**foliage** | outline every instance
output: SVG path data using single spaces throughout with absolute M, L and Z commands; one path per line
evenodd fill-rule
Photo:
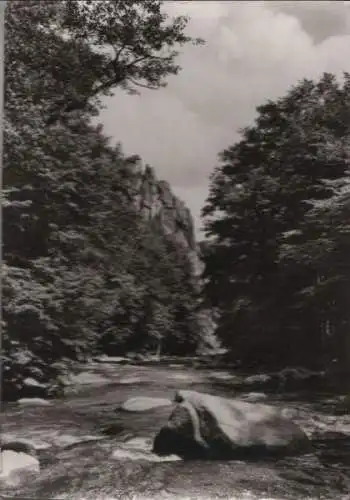
M 6 362 L 4 382 L 8 392 L 20 391 L 26 376 L 55 381 L 64 366 L 71 361 L 82 361 L 102 349 L 153 348 L 159 339 L 166 339 L 164 350 L 195 348 L 198 336 L 195 324 L 196 287 L 186 253 L 171 242 L 159 225 L 154 227 L 136 210 L 134 196 L 141 169 L 139 157 L 125 157 L 119 145 L 113 147 L 100 126 L 92 126 L 92 120 L 100 108 L 99 98 L 117 87 L 130 91 L 138 84 L 156 88 L 165 85 L 167 75 L 176 74 L 180 68 L 176 63 L 177 47 L 193 42 L 184 32 L 187 20 L 181 17 L 170 20 L 161 12 L 161 2 L 156 1 L 56 2 L 20 2 L 15 0 L 8 4 L 6 15 L 6 72 L 4 145 L 3 260 L 3 356 Z M 113 58 L 106 48 L 107 43 L 119 53 Z M 181 309 L 185 315 L 180 319 L 177 312 Z M 25 355 L 25 363 L 16 362 Z
M 350 76 L 345 74 L 342 84 L 329 74 L 325 74 L 318 82 L 304 80 L 275 102 L 270 101 L 257 108 L 258 115 L 254 125 L 243 130 L 241 141 L 220 153 L 220 161 L 211 178 L 210 192 L 203 213 L 208 240 L 205 255 L 205 299 L 218 310 L 219 318 L 217 332 L 238 359 L 245 359 L 246 363 L 323 365 L 329 362 L 330 353 L 338 352 L 336 357 L 340 359 L 339 346 L 343 352 L 349 337 L 348 320 L 348 308 L 340 297 L 350 277 L 344 260 L 348 250 L 347 195 L 348 185 L 350 106 Z M 344 369 L 345 360 L 343 355 L 341 363 Z M 340 320 L 335 323 L 335 312 Z
M 26 79 L 30 79 L 30 100 L 46 108 L 47 123 L 51 124 L 75 110 L 96 110 L 102 96 L 110 95 L 117 86 L 131 93 L 137 93 L 139 87 L 157 89 L 166 85 L 168 75 L 177 75 L 181 68 L 176 61 L 180 48 L 187 43 L 201 44 L 202 40 L 192 38 L 184 33 L 189 19 L 182 15 L 171 19 L 162 11 L 162 3 L 158 0 L 140 0 L 124 1 L 120 0 L 94 1 L 62 0 L 58 2 L 48 1 L 44 4 L 35 0 L 24 2 L 13 0 L 7 8 L 6 30 L 9 41 L 6 48 L 8 60 L 12 61 L 8 70 L 16 72 L 20 65 L 23 72 L 30 64 L 30 74 L 26 73 Z

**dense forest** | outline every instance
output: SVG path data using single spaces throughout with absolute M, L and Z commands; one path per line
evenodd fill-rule
M 33 377 L 40 382 L 51 380 L 52 389 L 62 370 L 97 353 L 120 355 L 131 350 L 178 354 L 193 353 L 197 348 L 202 320 L 198 311 L 198 281 L 186 249 L 164 231 L 159 221 L 145 218 L 135 205 L 131 189 L 140 177 L 140 162 L 137 156 L 128 157 L 104 135 L 102 125 L 95 125 L 101 105 L 101 97 L 111 95 L 114 89 L 135 93 L 140 86 L 156 90 L 166 84 L 166 77 L 181 70 L 176 63 L 177 49 L 186 43 L 201 43 L 184 34 L 188 19 L 181 17 L 170 19 L 161 11 L 161 3 L 155 0 L 124 2 L 119 1 L 87 3 L 68 0 L 60 2 L 9 2 L 6 9 L 5 114 L 4 142 L 3 265 L 2 342 L 4 362 L 3 387 L 5 397 L 16 397 L 26 377 Z
M 350 74 L 344 74 L 342 80 L 325 73 L 318 81 L 304 80 L 295 84 L 282 98 L 259 105 L 255 123 L 241 131 L 241 140 L 219 153 L 219 161 L 210 179 L 210 191 L 202 213 L 206 236 L 199 246 L 204 269 L 200 280 L 186 249 L 157 219 L 145 218 L 135 204 L 133 188 L 140 177 L 140 157 L 125 155 L 120 144 L 113 144 L 97 122 L 103 99 L 116 91 L 134 94 L 141 88 L 157 90 L 167 84 L 167 77 L 181 71 L 176 61 L 182 45 L 203 43 L 186 35 L 187 17 L 167 18 L 159 0 L 80 2 L 76 0 L 38 2 L 13 0 L 7 4 L 6 17 L 3 231 L 2 332 L 4 397 L 11 397 L 21 390 L 25 377 L 47 382 L 54 389 L 61 373 L 71 365 L 101 353 L 119 355 L 132 351 L 184 355 L 194 354 L 208 331 L 208 311 L 215 317 L 216 337 L 228 351 L 228 357 L 247 369 L 280 369 L 289 365 L 328 371 L 344 381 L 350 380 L 350 274 L 348 260 L 350 249 L 350 193 L 349 186 L 350 132 Z
M 324 74 L 319 81 L 303 80 L 291 88 L 284 97 L 265 103 L 257 108 L 257 117 L 254 124 L 242 130 L 240 141 L 224 150 L 211 177 L 210 191 L 203 214 L 207 239 L 203 247 L 205 266 L 205 300 L 215 311 L 218 336 L 229 349 L 231 357 L 238 360 L 245 366 L 277 368 L 288 366 L 302 366 L 317 370 L 328 370 L 345 382 L 350 380 L 350 310 L 349 306 L 350 274 L 349 259 L 350 249 L 349 212 L 350 208 L 349 171 L 350 149 L 350 74 L 344 74 L 340 82 L 334 75 Z

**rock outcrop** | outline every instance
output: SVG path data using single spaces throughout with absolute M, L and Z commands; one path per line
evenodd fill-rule
M 145 218 L 159 220 L 166 234 L 174 235 L 179 243 L 193 251 L 197 251 L 194 229 L 194 222 L 190 211 L 183 202 L 176 197 L 172 191 L 168 183 L 157 179 L 154 171 L 151 167 L 146 166 L 143 172 L 140 172 L 135 200 L 138 208 L 143 214 Z
M 165 234 L 170 235 L 180 245 L 188 251 L 188 255 L 194 267 L 194 271 L 199 274 L 201 270 L 201 262 L 199 256 L 199 248 L 196 241 L 195 234 L 195 229 L 192 214 L 183 201 L 178 198 L 172 191 L 168 182 L 157 179 L 154 169 L 147 165 L 144 168 L 140 162 L 136 162 L 134 166 L 133 176 L 128 175 L 128 191 L 138 211 L 140 211 L 146 219 L 151 220 L 158 221 Z
M 228 399 L 194 391 L 183 390 L 176 393 L 175 400 L 178 404 L 172 413 L 166 426 L 162 428 L 155 438 L 153 451 L 160 455 L 175 454 L 184 459 L 209 459 L 213 460 L 252 459 L 292 454 L 310 450 L 308 438 L 302 429 L 289 419 L 285 418 L 279 409 L 262 404 L 248 402 L 236 399 Z

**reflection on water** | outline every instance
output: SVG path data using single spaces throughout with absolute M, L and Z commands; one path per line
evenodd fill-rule
M 72 380 L 70 396 L 47 407 L 24 407 L 19 410 L 16 404 L 4 405 L 2 419 L 3 440 L 25 439 L 36 447 L 41 463 L 41 471 L 38 478 L 14 490 L 3 484 L 0 491 L 13 497 L 89 499 L 138 498 L 183 498 L 215 498 L 261 500 L 308 499 L 350 499 L 350 415 L 336 415 L 335 400 L 326 396 L 303 397 L 297 394 L 266 394 L 252 390 L 240 395 L 239 378 L 225 371 L 195 369 L 184 366 L 121 366 L 104 362 L 91 365 L 89 371 Z M 209 392 L 230 397 L 239 395 L 247 399 L 281 405 L 308 434 L 313 440 L 316 449 L 313 454 L 271 462 L 247 463 L 238 461 L 226 462 L 183 462 L 176 457 L 166 457 L 166 461 L 152 454 L 151 450 L 153 437 L 169 416 L 172 407 L 161 407 L 145 412 L 133 413 L 118 411 L 120 403 L 129 398 L 140 396 L 173 399 L 175 390 L 186 388 Z

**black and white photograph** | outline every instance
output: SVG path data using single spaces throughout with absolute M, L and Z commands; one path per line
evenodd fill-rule
M 0 499 L 13 500 L 350 500 L 350 1 L 331 0 L 0 0 L 0 90 L 1 254 Z

